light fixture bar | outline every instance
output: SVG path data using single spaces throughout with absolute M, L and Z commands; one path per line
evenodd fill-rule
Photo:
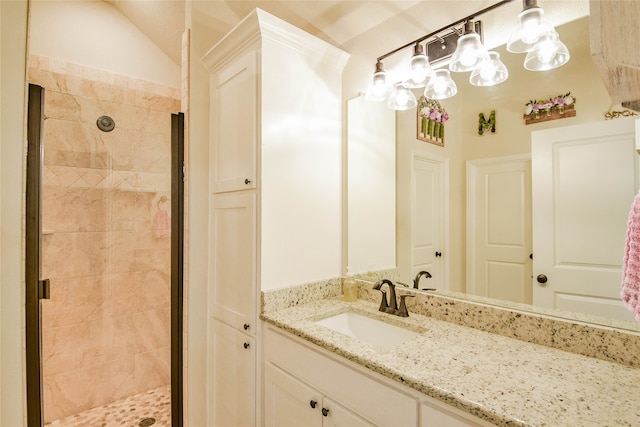
M 478 11 L 457 21 L 450 24 L 422 37 L 412 41 L 404 45 L 382 55 L 377 58 L 377 61 L 381 61 L 386 58 L 400 51 L 423 41 L 457 25 L 464 23 L 468 21 L 472 20 L 478 16 L 502 6 L 515 0 L 503 0 L 495 4 L 484 9 Z

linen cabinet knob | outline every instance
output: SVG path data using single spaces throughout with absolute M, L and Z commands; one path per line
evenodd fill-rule
M 310 407 L 314 409 L 316 408 L 317 402 L 318 401 L 312 400 L 310 402 Z
M 245 349 L 248 349 L 250 346 L 251 345 L 247 342 L 246 341 L 243 345 Z
M 322 415 L 326 417 L 327 417 L 329 413 L 329 409 L 325 408 L 322 408 Z

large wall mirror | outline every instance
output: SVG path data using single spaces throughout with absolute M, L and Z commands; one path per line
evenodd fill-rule
M 442 101 L 451 118 L 447 123 L 444 148 L 416 139 L 416 111 L 397 112 L 395 126 L 395 195 L 385 192 L 388 187 L 371 181 L 376 187 L 370 187 L 365 179 L 360 182 L 361 187 L 349 184 L 349 207 L 363 204 L 362 197 L 372 197 L 369 206 L 375 206 L 376 200 L 387 201 L 396 197 L 396 217 L 381 218 L 377 226 L 370 224 L 368 230 L 359 232 L 387 252 L 375 253 L 376 247 L 352 241 L 358 236 L 349 234 L 348 265 L 357 267 L 351 273 L 364 273 L 371 269 L 363 259 L 369 256 L 356 248 L 361 247 L 376 254 L 375 265 L 384 268 L 395 265 L 403 282 L 412 284 L 422 250 L 416 242 L 423 238 L 430 255 L 424 259 L 425 268 L 434 273 L 432 278 L 422 280 L 420 287 L 429 287 L 466 294 L 469 298 L 507 304 L 539 310 L 532 305 L 535 287 L 533 262 L 528 256 L 534 251 L 531 242 L 532 226 L 523 231 L 526 253 L 520 256 L 529 259 L 529 289 L 519 292 L 492 293 L 474 283 L 469 270 L 469 246 L 473 241 L 469 225 L 478 219 L 470 217 L 474 204 L 469 186 L 473 175 L 486 164 L 496 164 L 501 160 L 525 165 L 521 176 L 530 179 L 532 133 L 553 134 L 556 129 L 605 121 L 605 113 L 620 106 L 612 105 L 611 99 L 593 61 L 590 50 L 590 17 L 586 16 L 556 27 L 571 54 L 569 63 L 558 69 L 540 73 L 526 71 L 523 66 L 524 55 L 508 53 L 503 45 L 496 48 L 510 73 L 508 81 L 492 88 L 477 88 L 468 83 L 468 73 L 454 74 L 459 91 L 456 97 Z M 570 91 L 575 99 L 576 116 L 529 125 L 523 119 L 525 105 L 529 100 L 550 98 Z M 633 170 L 623 196 L 628 202 L 626 211 L 618 211 L 615 223 L 602 222 L 599 233 L 619 243 L 619 253 L 611 253 L 612 263 L 622 264 L 628 210 L 638 189 L 638 156 L 632 147 L 629 154 L 625 154 Z M 640 331 L 630 312 L 614 320 L 599 313 L 589 318 L 596 322 Z M 481 113 L 488 117 L 492 110 L 496 115 L 496 132 L 478 135 L 478 118 Z M 412 230 L 416 215 L 430 218 L 440 217 L 441 228 Z M 511 211 L 525 216 L 531 214 L 532 206 L 521 203 L 510 203 L 507 198 L 503 215 L 506 222 Z M 349 144 L 358 124 L 350 119 L 366 108 L 363 102 L 349 102 Z M 416 204 L 416 181 L 434 193 L 443 203 L 435 207 L 420 195 Z M 572 317 L 570 312 L 549 310 L 547 306 L 543 312 Z M 393 221 L 395 240 L 388 233 L 389 221 Z M 593 192 L 587 188 L 580 195 L 586 198 L 591 197 Z M 617 123 L 630 122 L 635 118 L 622 118 Z M 358 158 L 349 156 L 348 167 Z M 388 252 L 389 244 L 395 247 L 395 254 Z M 421 213 L 416 213 L 415 206 L 421 206 Z M 607 156 L 606 150 L 596 156 Z M 374 167 L 369 173 L 377 176 Z M 378 234 L 378 230 L 385 230 L 385 235 Z M 504 185 L 509 186 L 512 181 L 506 180 Z M 362 170 L 362 164 L 353 166 Z M 383 237 L 387 243 L 379 242 Z

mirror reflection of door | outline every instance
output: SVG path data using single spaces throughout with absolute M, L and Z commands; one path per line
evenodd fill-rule
M 629 210 L 640 185 L 638 165 L 638 155 L 635 151 L 635 119 L 629 118 L 532 132 L 533 226 L 535 231 L 534 246 L 534 304 L 564 310 L 632 321 L 632 313 L 623 306 L 620 297 L 622 264 Z M 540 283 L 536 280 L 539 275 L 546 276 L 546 282 Z
M 410 275 L 401 274 L 402 277 L 415 277 L 419 271 L 428 271 L 432 278 L 422 278 L 419 284 L 419 288 L 449 289 L 446 244 L 448 225 L 448 211 L 446 195 L 448 170 L 448 164 L 446 160 L 414 153 L 412 172 L 412 182 L 411 253 Z
M 528 155 L 522 155 L 472 161 L 468 163 L 468 246 L 467 291 L 471 294 L 530 304 L 532 300 L 531 274 L 532 264 L 530 256 L 532 251 L 531 222 L 531 162 Z

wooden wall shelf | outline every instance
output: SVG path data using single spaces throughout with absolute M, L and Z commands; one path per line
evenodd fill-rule
M 535 124 L 537 123 L 576 116 L 575 101 L 570 105 L 566 105 L 562 114 L 554 107 L 549 115 L 544 111 L 540 112 L 539 116 L 535 117 L 533 113 L 528 115 L 522 115 L 525 121 L 525 125 Z

